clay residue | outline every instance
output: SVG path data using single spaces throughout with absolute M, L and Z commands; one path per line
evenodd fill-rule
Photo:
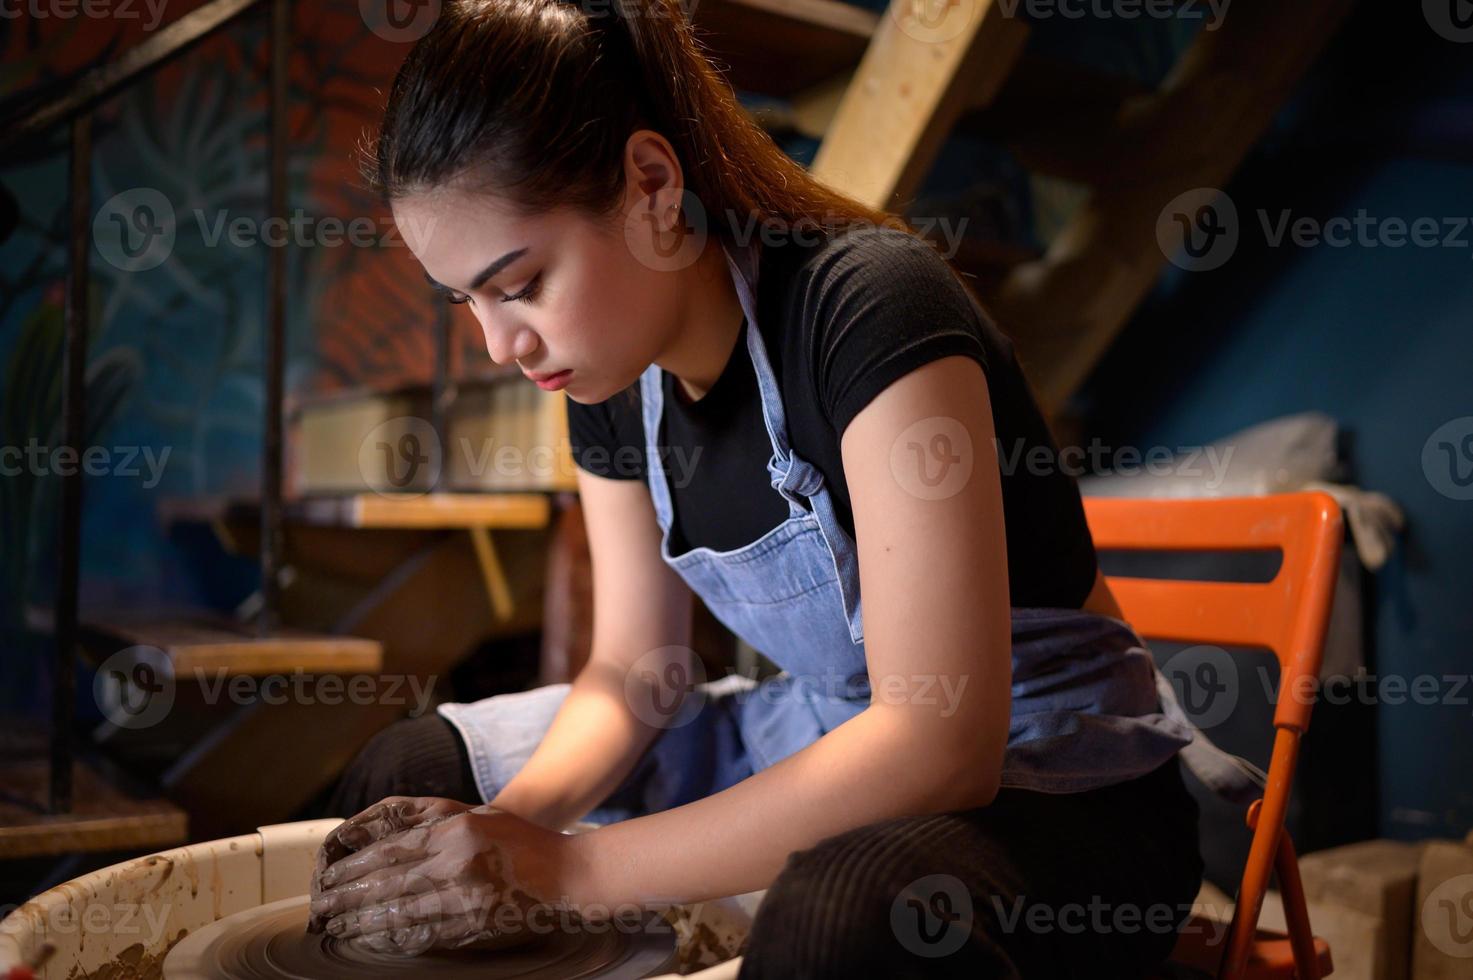
M 677 972 L 683 976 L 727 961 L 739 954 L 740 937 L 733 935 L 724 936 L 709 924 L 695 919 L 687 906 L 675 905 L 662 910 L 661 914 L 674 928 L 677 938 Z
M 172 875 L 175 868 L 174 862 L 168 858 L 158 855 L 152 855 L 143 859 L 144 866 L 149 867 L 162 863 L 164 867 L 162 874 L 149 888 L 145 894 L 150 895 L 157 893 L 169 879 Z
M 211 856 L 211 876 L 210 883 L 212 894 L 212 921 L 219 920 L 222 916 L 222 904 L 225 888 L 218 857 L 212 851 Z
M 149 953 L 142 943 L 136 943 L 122 950 L 115 959 L 93 971 L 86 972 L 74 967 L 68 974 L 68 980 L 162 980 L 163 975 L 162 968 L 165 959 L 174 946 L 188 934 L 188 929 L 182 929 L 159 950 Z

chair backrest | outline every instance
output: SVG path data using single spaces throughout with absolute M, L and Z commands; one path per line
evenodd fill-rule
M 1254 551 L 1274 548 L 1282 553 L 1282 564 L 1272 581 L 1264 583 L 1186 581 L 1106 576 L 1127 620 L 1143 638 L 1202 644 L 1261 647 L 1271 650 L 1280 662 L 1280 696 L 1274 718 L 1275 727 L 1306 730 L 1313 698 L 1284 695 L 1311 690 L 1318 677 L 1339 564 L 1343 531 L 1339 503 L 1327 493 L 1311 491 L 1255 497 L 1188 499 L 1138 499 L 1086 497 L 1083 502 L 1095 545 L 1098 550 L 1198 551 Z
M 1274 715 L 1275 735 L 1264 795 L 1245 815 L 1254 834 L 1237 894 L 1232 921 L 1216 975 L 1225 979 L 1243 975 L 1273 868 L 1279 867 L 1299 976 L 1318 976 L 1296 860 L 1283 828 L 1301 737 L 1309 724 L 1338 571 L 1343 532 L 1339 502 L 1321 491 L 1246 498 L 1172 499 L 1085 498 L 1085 511 L 1097 550 L 1207 551 L 1279 550 L 1283 560 L 1273 580 L 1263 583 L 1185 581 L 1106 576 L 1125 617 L 1141 637 L 1192 643 L 1252 646 L 1270 649 L 1280 662 L 1279 696 Z

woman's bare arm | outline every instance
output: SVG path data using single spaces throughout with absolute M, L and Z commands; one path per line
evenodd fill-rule
M 570 898 L 584 905 L 696 901 L 768 887 L 791 853 L 840 832 L 889 818 L 987 805 L 997 793 L 1009 724 L 1011 700 L 1011 626 L 1000 478 L 985 376 L 976 361 L 955 355 L 930 362 L 887 387 L 849 425 L 842 438 L 844 468 L 854 506 L 863 595 L 866 653 L 873 696 L 867 709 L 795 754 L 720 793 L 659 813 L 612 824 L 573 839 L 581 875 Z M 941 467 L 966 465 L 949 479 Z
M 641 481 L 603 478 L 578 469 L 577 478 L 589 539 L 593 576 L 593 633 L 590 660 L 578 675 L 544 738 L 523 768 L 490 803 L 550 829 L 561 829 L 596 806 L 622 782 L 661 729 L 643 722 L 632 709 L 626 689 L 634 664 L 664 648 L 676 648 L 668 654 L 678 659 L 691 642 L 692 596 L 687 586 L 659 557 L 660 533 L 646 485 Z M 665 678 L 665 670 L 640 670 L 638 675 Z M 665 692 L 673 699 L 684 692 Z

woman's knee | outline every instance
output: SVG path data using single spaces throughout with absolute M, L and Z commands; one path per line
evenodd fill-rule
M 394 722 L 371 737 L 344 771 L 333 794 L 331 808 L 336 816 L 347 817 L 388 796 L 438 796 L 475 804 L 483 802 L 476 787 L 465 748 L 458 731 L 438 715 L 432 713 Z
M 771 977 L 833 977 L 863 975 L 926 977 L 1013 978 L 1019 975 L 1004 949 L 993 938 L 982 918 L 986 913 L 963 880 L 950 872 L 945 849 L 930 846 L 944 830 L 945 817 L 896 819 L 847 831 L 792 854 L 762 899 L 744 953 L 741 980 Z

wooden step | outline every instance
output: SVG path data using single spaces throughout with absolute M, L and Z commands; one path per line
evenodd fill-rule
M 407 530 L 438 530 L 471 528 L 533 530 L 547 527 L 551 518 L 551 497 L 541 493 L 446 493 L 395 496 L 375 493 L 308 497 L 286 501 L 283 506 L 285 522 L 309 526 Z M 160 505 L 160 518 L 166 526 L 177 523 L 241 524 L 259 521 L 259 504 L 247 498 L 193 498 L 167 500 Z
M 838 0 L 700 0 L 692 14 L 697 36 L 736 89 L 786 98 L 859 63 L 881 19 L 876 13 Z
M 492 529 L 536 529 L 546 527 L 550 519 L 551 505 L 547 495 L 535 493 L 434 493 L 399 497 L 369 493 L 335 498 L 308 498 L 290 503 L 286 519 L 312 525 L 396 529 L 463 529 L 473 527 Z
M 284 626 L 264 637 L 256 635 L 251 628 L 223 615 L 202 611 L 167 611 L 160 613 L 125 611 L 98 611 L 83 615 L 80 627 L 82 645 L 101 659 L 129 647 L 153 648 L 162 652 L 162 661 L 151 666 L 165 671 L 167 676 L 180 677 L 199 672 L 224 673 L 228 676 L 262 676 L 298 672 L 310 674 L 373 674 L 382 670 L 383 648 L 377 641 L 349 636 L 319 634 Z M 140 658 L 153 660 L 159 655 L 140 651 Z
M 188 833 L 186 813 L 166 800 L 136 798 L 116 788 L 85 763 L 78 762 L 73 765 L 74 812 L 55 815 L 45 812 L 50 764 L 42 758 L 0 760 L 0 856 L 0 860 L 57 856 L 81 852 L 124 850 L 155 850 L 184 843 Z

